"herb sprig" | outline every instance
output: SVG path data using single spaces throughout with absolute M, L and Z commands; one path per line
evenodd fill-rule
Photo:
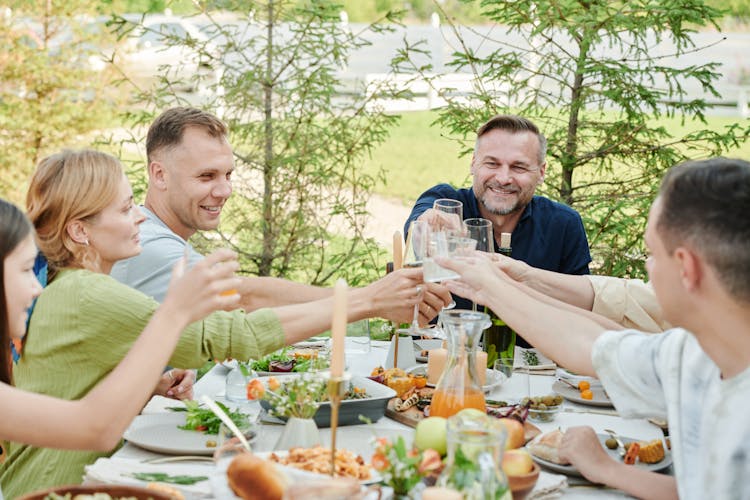
M 129 475 L 132 477 L 139 480 L 149 482 L 161 482 L 182 485 L 191 485 L 208 480 L 208 476 L 171 475 L 164 473 L 156 472 L 150 473 L 140 472 L 136 472 Z

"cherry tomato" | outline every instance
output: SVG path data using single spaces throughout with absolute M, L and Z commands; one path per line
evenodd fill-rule
M 590 389 L 590 384 L 587 380 L 583 380 L 578 382 L 578 387 L 580 391 L 584 391 Z
M 588 390 L 585 390 L 581 391 L 580 395 L 582 399 L 585 399 L 589 400 L 593 399 L 593 395 L 592 391 L 587 389 Z

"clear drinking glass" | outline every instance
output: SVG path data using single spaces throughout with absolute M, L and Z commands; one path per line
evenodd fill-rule
M 440 266 L 433 260 L 437 257 L 454 258 L 466 254 L 475 248 L 476 244 L 476 240 L 447 231 L 431 231 L 429 238 L 429 242 L 427 250 L 427 255 L 424 260 L 423 271 L 423 279 L 427 282 L 438 282 L 446 280 L 459 278 L 459 274 Z
M 494 239 L 492 222 L 483 218 L 471 218 L 464 221 L 464 227 L 466 231 L 467 237 L 471 238 L 477 241 L 476 246 L 476 250 L 490 253 L 494 253 Z
M 369 353 L 371 348 L 370 328 L 368 319 L 354 322 L 347 325 L 345 341 L 345 352 L 355 354 L 362 353 Z
M 510 379 L 513 373 L 514 359 L 515 358 L 501 357 L 494 361 L 494 370 L 502 375 L 505 380 Z
M 242 403 L 247 401 L 247 383 L 254 378 L 257 378 L 257 373 L 247 368 L 244 369 L 238 365 L 231 370 L 226 376 L 225 393 L 225 398 L 229 401 Z
M 222 422 L 219 426 L 219 433 L 217 437 L 216 448 L 219 455 L 229 455 L 240 452 L 245 449 L 237 436 Z M 235 422 L 237 427 L 250 445 L 257 441 L 262 428 L 260 421 L 260 413 L 253 415 L 245 415 L 246 419 L 241 422 Z
M 426 221 L 413 220 L 410 225 L 405 244 L 403 264 L 404 268 L 416 268 L 423 267 L 425 258 L 427 254 L 427 247 L 430 234 L 430 227 Z M 436 333 L 434 328 L 420 328 L 418 321 L 419 313 L 418 307 L 419 302 L 414 306 L 412 322 L 410 328 L 411 335 L 420 337 L 425 336 L 432 336 Z M 417 286 L 419 294 L 418 300 L 422 301 L 423 286 Z
M 433 205 L 433 209 L 441 213 L 433 223 L 433 230 L 447 230 L 457 232 L 463 232 L 463 227 L 462 223 L 463 217 L 463 205 L 461 201 L 450 199 L 436 199 Z
M 494 253 L 494 239 L 492 222 L 483 218 L 471 218 L 464 221 L 464 226 L 467 236 L 472 239 L 476 240 L 476 250 L 489 253 Z M 477 310 L 477 304 L 472 302 L 472 310 Z

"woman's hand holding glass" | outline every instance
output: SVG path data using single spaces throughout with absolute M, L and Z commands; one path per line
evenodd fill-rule
M 200 320 L 209 314 L 217 310 L 231 310 L 238 307 L 240 298 L 239 294 L 225 294 L 226 290 L 237 290 L 242 280 L 234 275 L 239 266 L 236 253 L 226 249 L 221 249 L 213 252 L 190 268 L 186 269 L 186 259 L 181 260 L 175 265 L 167 294 L 161 308 L 169 309 L 172 317 L 186 320 L 186 324 Z

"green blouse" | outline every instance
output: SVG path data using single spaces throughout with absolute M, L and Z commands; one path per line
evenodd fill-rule
M 26 390 L 70 400 L 80 399 L 111 371 L 127 353 L 159 304 L 151 298 L 118 282 L 109 276 L 84 270 L 63 270 L 39 297 L 31 319 L 22 357 L 14 369 L 15 386 Z M 244 359 L 257 358 L 284 346 L 284 333 L 276 314 L 267 308 L 246 314 L 241 310 L 213 313 L 201 322 L 192 323 L 183 333 L 169 362 L 172 367 L 195 368 L 203 365 L 207 360 L 229 358 Z M 7 460 L 0 467 L 0 483 L 7 500 L 33 490 L 65 484 L 81 483 L 85 465 L 112 453 L 60 450 L 9 443 Z

